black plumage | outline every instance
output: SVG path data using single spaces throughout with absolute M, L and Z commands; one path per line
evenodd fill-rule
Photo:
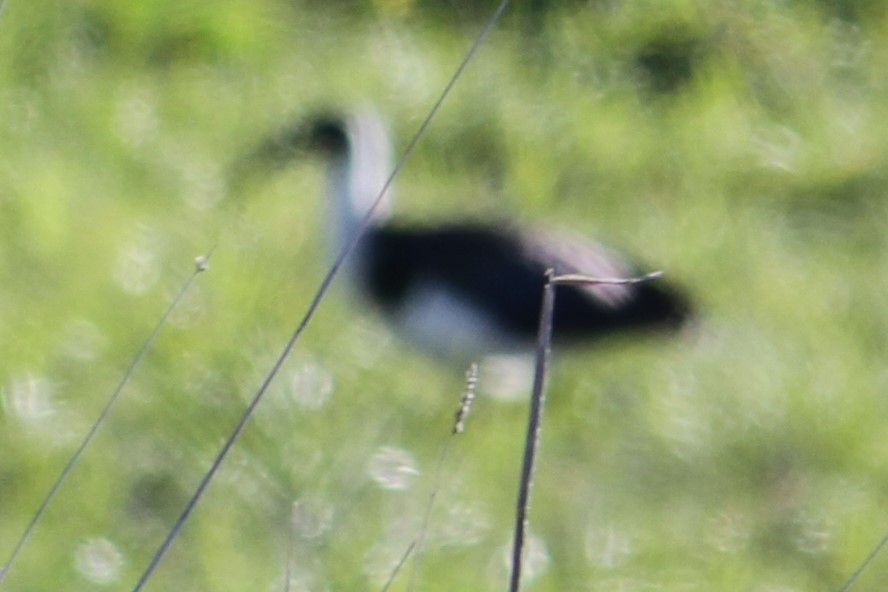
M 361 245 L 365 288 L 368 294 L 387 314 L 394 315 L 423 283 L 438 284 L 484 313 L 505 333 L 524 346 L 537 331 L 546 269 L 553 269 L 557 273 L 582 273 L 596 277 L 629 277 L 637 274 L 636 270 L 617 262 L 614 254 L 608 253 L 599 245 L 575 238 L 565 245 L 571 251 L 559 253 L 552 245 L 556 238 L 535 235 L 514 227 L 491 225 L 470 222 L 429 228 L 378 227 L 373 229 Z M 683 321 L 688 310 L 683 297 L 661 280 L 632 285 L 559 286 L 554 314 L 555 338 L 580 339 L 601 336 L 614 331 L 636 327 L 676 327 Z

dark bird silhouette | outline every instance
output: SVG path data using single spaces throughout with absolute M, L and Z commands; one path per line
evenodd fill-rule
M 391 189 L 373 215 L 368 228 L 343 269 L 356 293 L 377 307 L 400 335 L 433 355 L 471 359 L 493 354 L 527 353 L 532 348 L 537 330 L 546 271 L 551 268 L 558 274 L 577 273 L 599 278 L 626 278 L 639 275 L 639 269 L 617 253 L 587 238 L 504 223 L 476 222 L 451 222 L 435 226 L 403 227 L 389 221 Z M 327 197 L 335 254 L 339 253 L 360 228 L 363 219 L 391 173 L 391 145 L 385 126 L 373 111 L 365 108 L 343 116 L 322 116 L 269 142 L 261 152 L 264 161 L 290 159 L 299 146 L 317 149 L 327 157 Z M 557 343 L 593 340 L 628 329 L 675 329 L 690 315 L 688 300 L 680 289 L 660 279 L 636 284 L 557 287 L 554 317 L 554 338 Z

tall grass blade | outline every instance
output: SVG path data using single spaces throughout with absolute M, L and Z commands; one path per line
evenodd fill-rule
M 418 538 L 410 542 L 410 543 L 393 569 L 388 579 L 380 590 L 380 592 L 388 592 L 404 565 L 414 551 L 418 543 Z
M 472 363 L 466 373 L 466 385 L 461 399 L 459 408 L 455 414 L 449 437 L 445 443 L 438 460 L 435 471 L 435 482 L 430 495 L 426 510 L 417 538 L 411 545 L 414 549 L 413 556 L 414 556 L 408 588 L 408 592 L 415 592 L 424 544 L 431 518 L 432 511 L 439 492 L 441 488 L 441 481 L 445 466 L 453 441 L 453 437 L 464 432 L 465 424 L 475 398 L 478 376 L 478 367 L 477 363 Z
M 208 268 L 208 262 L 216 247 L 214 246 L 207 255 L 199 257 L 195 260 L 195 269 L 174 297 L 161 317 L 132 360 L 104 407 L 86 435 L 45 496 L 18 540 L 0 573 L 0 586 L 8 574 L 14 562 L 23 549 L 34 529 L 65 480 L 78 462 L 110 412 L 141 361 L 147 353 L 164 325 L 183 299 L 199 274 Z

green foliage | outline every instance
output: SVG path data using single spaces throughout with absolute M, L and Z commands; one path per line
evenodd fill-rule
M 417 219 L 504 214 L 603 237 L 688 285 L 701 311 L 697 326 L 677 339 L 621 340 L 574 352 L 557 350 L 530 521 L 539 548 L 533 590 L 836 590 L 888 529 L 882 511 L 888 498 L 884 354 L 888 349 L 888 229 L 886 155 L 888 14 L 879 2 L 524 2 L 499 26 L 460 81 L 398 180 L 398 215 Z M 0 361 L 0 556 L 13 544 L 199 254 L 219 245 L 210 266 L 173 317 L 4 582 L 6 591 L 130 589 L 303 313 L 326 265 L 319 164 L 310 158 L 231 190 L 230 167 L 271 131 L 319 108 L 370 100 L 389 116 L 402 149 L 470 44 L 482 20 L 481 3 L 380 2 L 10 0 L 0 21 Z M 281 590 L 290 547 L 294 590 L 377 590 L 417 530 L 461 390 L 463 370 L 420 358 L 388 334 L 372 311 L 357 310 L 335 289 L 154 576 L 149 590 Z M 418 581 L 422 590 L 503 590 L 525 407 L 493 399 L 494 382 L 482 373 L 475 409 L 445 468 Z M 420 473 L 402 472 L 407 489 L 385 490 L 369 478 L 368 465 L 395 461 L 406 452 Z M 880 555 L 853 590 L 881 590 L 888 558 Z M 394 589 L 407 590 L 408 568 Z

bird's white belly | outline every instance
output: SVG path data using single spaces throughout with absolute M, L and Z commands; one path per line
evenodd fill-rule
M 393 316 L 393 320 L 397 328 L 411 342 L 438 355 L 467 360 L 476 360 L 485 355 L 495 353 L 514 353 L 528 351 L 529 344 L 505 332 L 483 311 L 474 306 L 470 301 L 434 282 L 420 282 L 409 293 Z

